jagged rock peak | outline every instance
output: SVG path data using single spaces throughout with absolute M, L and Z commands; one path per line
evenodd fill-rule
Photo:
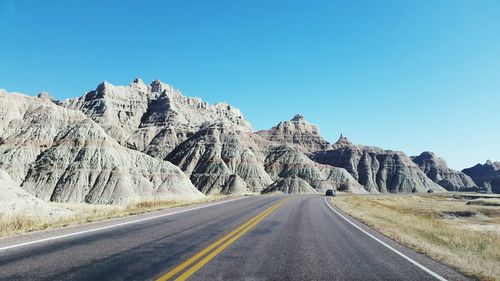
M 129 85 L 132 87 L 140 90 L 144 92 L 146 92 L 148 91 L 148 87 L 141 78 L 135 78 L 131 84 Z
M 301 122 L 306 122 L 306 121 L 304 116 L 300 114 L 296 114 L 290 121 Z
M 40 99 L 48 101 L 52 101 L 54 100 L 52 96 L 50 96 L 50 94 L 44 91 L 43 91 L 39 93 L 38 92 L 37 97 Z
M 101 83 L 96 90 L 88 92 L 82 97 L 65 101 L 61 105 L 68 108 L 81 111 L 90 118 L 104 128 L 107 133 L 124 146 L 145 152 L 156 157 L 163 158 L 176 146 L 200 129 L 203 124 L 224 121 L 228 122 L 242 130 L 252 131 L 251 125 L 237 108 L 223 103 L 212 105 L 198 98 L 184 96 L 180 91 L 169 85 L 156 80 L 147 85 L 143 84 L 139 78 L 127 86 L 116 86 L 106 82 Z
M 411 192 L 415 190 L 419 192 L 426 192 L 430 189 L 437 192 L 446 191 L 443 187 L 437 184 L 427 177 L 417 165 L 405 154 L 401 152 L 386 150 L 376 147 L 357 145 L 334 145 L 332 150 L 316 152 L 310 155 L 313 160 L 320 163 L 344 168 L 369 192 L 379 192 L 383 193 L 390 192 Z
M 432 152 L 426 151 L 417 156 L 410 157 L 413 162 L 418 165 L 421 170 L 432 180 L 449 191 L 476 191 L 477 187 L 472 179 L 467 175 L 461 172 L 449 168 L 446 162 L 443 158 L 437 156 Z
M 500 193 L 500 162 L 494 162 L 489 160 L 484 164 L 478 164 L 470 168 L 464 169 L 462 172 L 470 176 L 479 187 L 489 192 Z
M 96 91 L 103 92 L 108 88 L 113 85 L 105 80 L 103 81 L 96 87 Z
M 0 169 L 4 169 L 12 180 L 28 192 L 45 201 L 72 202 L 83 202 L 103 204 L 122 203 L 142 199 L 185 197 L 199 198 L 203 197 L 179 168 L 168 162 L 153 158 L 143 153 L 122 146 L 98 125 L 81 112 L 71 110 L 50 102 L 44 102 L 38 98 L 12 94 L 0 95 L 0 112 L 8 112 L 0 121 Z
M 435 165 L 438 165 L 443 168 L 448 168 L 448 166 L 446 162 L 443 158 L 436 156 L 436 154 L 430 151 L 424 151 L 418 156 L 411 156 L 412 161 L 416 163 L 418 165 L 422 165 L 427 162 L 432 163 Z
M 154 80 L 150 85 L 152 93 L 153 92 L 159 92 L 163 91 L 164 87 L 164 84 L 159 80 L 158 79 Z
M 336 145 L 352 145 L 352 142 L 342 134 L 341 133 L 339 138 L 335 144 Z
M 263 130 L 256 133 L 268 140 L 277 142 L 281 144 L 290 144 L 300 149 L 304 152 L 308 153 L 320 150 L 325 150 L 331 148 L 331 146 L 326 140 L 321 137 L 319 129 L 317 126 L 306 121 L 303 115 L 297 114 L 291 120 L 282 122 L 268 130 Z
M 140 78 L 135 78 L 133 81 L 134 84 L 144 84 L 143 80 Z
M 487 160 L 485 164 L 485 166 L 490 166 L 495 170 L 500 170 L 500 162 L 496 161 L 494 162 L 491 160 Z

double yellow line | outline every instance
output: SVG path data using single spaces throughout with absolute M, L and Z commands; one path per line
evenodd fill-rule
M 256 226 L 261 221 L 280 206 L 285 201 L 281 200 L 251 219 L 247 221 L 235 229 L 225 236 L 221 238 L 174 268 L 164 275 L 157 279 L 159 281 L 169 280 L 187 268 L 189 268 L 174 280 L 185 280 L 214 258 L 221 252 L 232 244 L 242 236 Z

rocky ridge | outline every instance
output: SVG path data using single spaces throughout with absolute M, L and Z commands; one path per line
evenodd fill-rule
M 250 133 L 246 131 L 241 131 L 227 123 L 217 123 L 206 126 L 175 148 L 172 152 L 167 155 L 166 159 L 178 166 L 188 175 L 195 186 L 205 194 L 239 194 L 253 192 L 259 192 L 273 182 L 264 169 L 263 163 L 264 159 Z
M 336 143 L 331 144 L 321 137 L 318 127 L 306 121 L 303 115 L 296 115 L 291 120 L 282 122 L 270 129 L 256 132 L 238 109 L 223 103 L 210 105 L 200 99 L 183 96 L 178 90 L 157 80 L 148 85 L 138 78 L 128 86 L 116 86 L 106 82 L 79 98 L 55 101 L 45 92 L 33 97 L 0 91 L 0 165 L 22 189 L 46 201 L 102 203 L 111 204 L 153 198 L 200 197 L 204 194 L 241 194 L 259 192 L 322 193 L 329 188 L 356 193 L 447 191 L 440 184 L 451 190 L 469 190 L 471 186 L 467 176 L 449 168 L 438 157 L 421 163 L 417 157 L 410 159 L 405 153 L 354 144 L 342 135 Z
M 493 162 L 489 160 L 484 164 L 478 164 L 470 168 L 464 169 L 462 172 L 470 176 L 477 185 L 487 191 L 487 192 L 500 193 L 500 162 Z
M 443 158 L 437 157 L 434 153 L 426 151 L 417 156 L 410 157 L 412 161 L 416 163 L 420 168 L 429 178 L 449 191 L 477 191 L 478 188 L 472 179 L 467 175 L 459 171 L 449 168 L 446 162 Z
M 35 212 L 39 214 L 43 214 L 52 211 L 52 208 L 49 207 L 47 203 L 29 193 L 12 180 L 9 175 L 4 169 L 0 169 L 0 215 L 4 213 L 18 212 L 22 212 L 29 213 Z
M 156 80 L 147 86 L 141 79 L 135 79 L 129 86 L 116 86 L 106 82 L 99 84 L 96 89 L 79 98 L 65 100 L 59 105 L 80 111 L 104 128 L 106 132 L 122 145 L 144 152 L 156 158 L 162 159 L 179 144 L 195 133 L 203 126 L 208 123 L 224 121 L 242 130 L 252 131 L 251 125 L 243 116 L 239 110 L 225 103 L 218 103 L 214 105 L 210 105 L 198 98 L 185 97 L 173 87 Z
M 271 129 L 257 132 L 261 136 L 270 141 L 288 145 L 299 151 L 304 152 L 315 163 L 343 169 L 348 172 L 355 181 L 367 191 L 372 193 L 399 192 L 426 192 L 430 189 L 436 191 L 445 191 L 445 189 L 431 181 L 411 160 L 406 154 L 375 147 L 355 145 L 342 134 L 335 144 L 330 144 L 320 136 L 317 126 L 309 124 L 302 115 L 297 115 L 289 121 L 283 121 Z M 355 186 L 352 190 L 358 190 Z
M 314 152 L 311 157 L 316 162 L 344 168 L 370 193 L 419 192 L 426 192 L 430 190 L 441 192 L 446 190 L 429 179 L 411 159 L 407 155 L 402 152 L 387 150 L 381 148 L 361 145 L 355 145 L 342 136 L 334 145 L 332 149 L 328 150 Z
M 182 197 L 198 198 L 203 196 L 191 183 L 184 173 L 177 167 L 169 162 L 156 159 L 134 150 L 122 146 L 106 133 L 100 126 L 80 112 L 64 108 L 55 104 L 48 99 L 24 96 L 24 95 L 2 91 L 0 95 L 0 167 L 8 172 L 13 181 L 25 190 L 39 198 L 46 201 L 101 203 L 105 204 L 118 203 L 144 199 Z
M 305 154 L 289 145 L 273 145 L 267 148 L 267 156 L 264 164 L 266 170 L 275 182 L 270 187 L 265 189 L 264 192 L 283 191 L 287 192 L 290 190 L 294 191 L 299 190 L 303 192 L 309 190 L 313 190 L 316 192 L 324 193 L 327 189 L 332 188 L 343 191 L 355 193 L 367 193 L 364 189 L 345 169 L 317 163 L 308 158 Z M 286 183 L 294 184 L 295 188 L 288 189 Z
M 281 144 L 292 144 L 306 153 L 310 153 L 315 151 L 331 149 L 331 146 L 320 134 L 319 128 L 315 125 L 308 123 L 303 115 L 298 114 L 288 121 L 283 121 L 274 127 L 268 130 L 263 130 L 256 132 L 259 135 L 267 140 Z

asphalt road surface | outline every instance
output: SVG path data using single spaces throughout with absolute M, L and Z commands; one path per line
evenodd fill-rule
M 0 240 L 0 280 L 8 280 L 211 280 L 468 280 L 452 269 L 404 247 L 363 225 L 328 205 L 323 196 L 298 196 L 257 196 L 169 210 L 143 215 L 50 231 L 46 231 Z

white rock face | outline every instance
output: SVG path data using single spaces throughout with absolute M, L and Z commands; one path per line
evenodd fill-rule
M 264 190 L 264 193 L 281 192 L 288 194 L 313 194 L 318 193 L 310 184 L 301 178 L 294 176 L 295 177 L 280 178 L 271 185 Z
M 428 178 L 405 154 L 372 147 L 355 145 L 343 136 L 333 146 L 321 137 L 318 127 L 306 121 L 303 116 L 297 115 L 289 121 L 284 121 L 269 130 L 253 132 L 252 127 L 239 110 L 225 103 L 210 105 L 197 98 L 186 97 L 173 87 L 156 80 L 147 86 L 139 78 L 127 86 L 116 86 L 106 82 L 79 98 L 56 102 L 46 93 L 40 93 L 36 98 L 0 90 L 0 169 L 4 169 L 15 183 L 30 194 L 47 201 L 117 204 L 133 200 L 180 197 L 198 198 L 208 194 L 243 194 L 251 192 L 322 193 L 329 188 L 356 193 L 401 192 L 425 192 L 429 189 L 440 191 L 445 190 Z
M 170 163 L 121 146 L 98 125 L 80 112 L 61 107 L 48 100 L 15 94 L 8 94 L 4 91 L 0 96 L 0 168 L 5 169 L 22 188 L 46 201 L 100 203 L 105 204 L 126 202 L 139 199 L 183 197 L 197 198 L 203 196 L 191 183 L 182 171 Z
M 53 209 L 49 207 L 47 203 L 37 198 L 21 188 L 18 184 L 13 181 L 5 170 L 0 169 L 0 215 L 4 213 L 22 212 L 27 213 L 33 213 L 44 214 L 49 212 Z
M 316 125 L 311 124 L 305 120 L 304 116 L 297 114 L 290 120 L 281 122 L 276 126 L 268 130 L 259 131 L 256 133 L 268 140 L 281 144 L 288 144 L 293 145 L 297 148 L 306 153 L 322 150 L 326 150 L 331 148 L 331 146 L 326 140 L 321 137 L 319 129 Z
M 420 169 L 407 155 L 402 152 L 386 150 L 376 147 L 348 144 L 344 144 L 336 143 L 333 149 L 325 151 L 318 151 L 312 155 L 312 159 L 320 163 L 345 168 L 365 189 L 371 193 L 421 192 L 426 192 L 429 190 L 440 192 L 444 192 L 447 190 L 435 183 L 424 174 Z
M 79 110 L 103 127 L 105 131 L 121 144 L 130 148 L 144 152 L 156 158 L 162 159 L 179 144 L 200 129 L 204 124 L 222 121 L 227 122 L 241 130 L 252 131 L 251 126 L 238 109 L 224 103 L 210 105 L 198 98 L 185 97 L 177 90 L 172 87 L 157 80 L 146 86 L 140 79 L 136 79 L 130 86 L 115 86 L 107 82 L 103 82 L 94 90 L 77 99 L 69 99 L 60 104 L 66 107 Z
M 263 192 L 270 192 L 278 190 L 288 192 L 308 192 L 312 190 L 315 192 L 324 192 L 328 189 L 334 189 L 356 193 L 367 193 L 363 187 L 344 169 L 320 164 L 313 161 L 304 154 L 293 147 L 289 145 L 279 145 L 268 148 L 265 164 L 266 170 L 276 182 L 269 188 Z M 285 188 L 288 183 L 302 187 L 298 188 Z
M 202 129 L 181 144 L 168 155 L 166 159 L 179 166 L 191 179 L 193 183 L 202 192 L 208 194 L 218 194 L 258 192 L 272 183 L 271 179 L 264 169 L 263 163 L 264 161 L 263 157 L 259 152 L 259 148 L 252 138 L 252 133 L 245 131 L 241 131 L 227 123 L 217 123 Z

